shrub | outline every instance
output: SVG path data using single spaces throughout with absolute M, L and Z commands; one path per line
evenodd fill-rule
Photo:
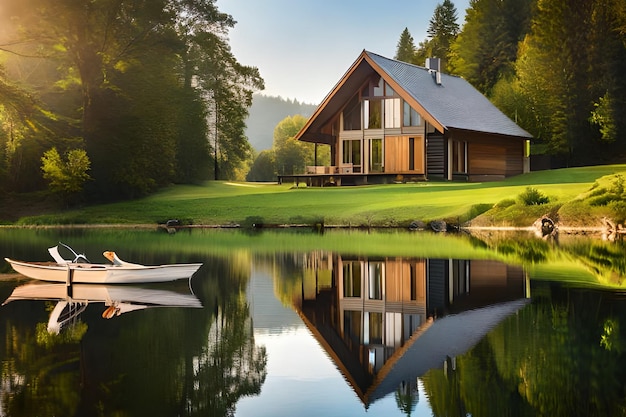
M 542 193 L 538 190 L 532 187 L 527 187 L 524 192 L 519 195 L 519 199 L 523 204 L 527 206 L 536 205 L 540 205 L 545 204 L 549 202 L 549 198 Z
M 606 193 L 607 193 L 607 189 L 603 187 L 592 187 L 591 190 L 593 190 L 589 193 L 589 197 L 595 197 L 603 195 Z
M 486 212 L 492 208 L 492 204 L 474 204 L 470 209 L 467 214 L 467 217 L 472 218 L 476 217 Z
M 605 206 L 611 202 L 615 201 L 617 200 L 616 195 L 615 195 L 611 193 L 607 193 L 594 197 L 589 200 L 589 204 L 592 206 Z
M 75 149 L 69 150 L 63 159 L 54 147 L 45 152 L 41 160 L 42 164 L 43 178 L 49 181 L 50 190 L 61 195 L 69 201 L 71 197 L 76 195 L 82 191 L 85 182 L 91 178 L 87 171 L 89 171 L 91 163 L 85 150 L 81 149 Z
M 506 208 L 515 205 L 516 201 L 513 199 L 504 199 L 495 204 L 495 208 L 505 209 Z
M 620 200 L 622 201 L 613 201 L 608 204 L 608 206 L 612 211 L 613 214 L 614 220 L 618 222 L 622 222 L 626 221 L 626 201 Z
M 621 197 L 624 193 L 624 179 L 622 175 L 618 174 L 616 174 L 610 190 L 613 193 Z
M 616 174 L 609 188 L 608 189 L 603 187 L 595 188 L 589 195 L 589 204 L 593 206 L 605 206 L 613 202 L 617 202 L 624 201 L 626 196 L 624 194 L 624 179 L 622 175 Z

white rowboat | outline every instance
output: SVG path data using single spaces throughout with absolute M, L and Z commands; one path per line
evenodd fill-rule
M 98 264 L 87 262 L 76 262 L 65 260 L 58 254 L 58 247 L 49 248 L 50 254 L 55 258 L 55 262 L 26 262 L 5 258 L 15 271 L 27 277 L 43 281 L 54 282 L 62 282 L 67 284 L 78 283 L 103 284 L 157 283 L 190 278 L 201 267 L 203 263 L 177 264 L 172 264 L 152 266 L 131 263 L 120 260 L 114 252 L 104 252 L 104 256 L 111 260 L 113 264 Z M 78 255 L 76 259 L 85 259 L 83 255 Z

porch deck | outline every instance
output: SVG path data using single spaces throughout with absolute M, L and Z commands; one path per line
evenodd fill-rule
M 373 173 L 369 173 L 353 172 L 352 168 L 344 166 L 340 167 L 330 166 L 308 166 L 304 174 L 278 175 L 278 183 L 282 184 L 289 181 L 294 182 L 297 186 L 304 184 L 309 187 L 317 187 L 357 185 L 401 183 L 425 181 L 427 177 L 423 174 Z

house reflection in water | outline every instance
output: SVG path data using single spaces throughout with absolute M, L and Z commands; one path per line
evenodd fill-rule
M 398 390 L 405 392 L 415 389 L 416 379 L 432 368 L 441 368 L 446 362 L 454 363 L 454 358 L 468 350 L 502 320 L 527 304 L 527 276 L 521 268 L 487 260 L 421 259 L 391 258 L 352 258 L 315 252 L 307 257 L 301 297 L 293 302 L 304 322 L 344 375 L 366 407 L 378 399 Z

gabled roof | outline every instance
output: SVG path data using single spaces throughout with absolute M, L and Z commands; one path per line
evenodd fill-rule
M 441 83 L 437 83 L 434 75 L 429 69 L 384 57 L 364 50 L 338 83 L 325 98 L 295 139 L 307 141 L 330 143 L 331 138 L 320 135 L 321 128 L 335 116 L 368 79 L 376 75 L 382 77 L 393 89 L 431 124 L 443 133 L 453 130 L 471 131 L 522 138 L 532 138 L 530 134 L 516 124 L 496 107 L 467 81 L 459 77 L 441 73 Z
M 440 369 L 447 358 L 453 358 L 467 352 L 495 327 L 508 317 L 524 307 L 531 301 L 527 297 L 511 301 L 503 302 L 469 310 L 435 319 L 430 318 L 421 324 L 402 346 L 396 349 L 391 356 L 385 358 L 384 364 L 372 378 L 360 363 L 361 359 L 352 352 L 337 334 L 335 329 L 326 322 L 311 320 L 310 316 L 315 311 L 298 311 L 299 315 L 313 336 L 330 357 L 366 407 L 397 390 L 403 381 L 414 381 L 432 369 Z

